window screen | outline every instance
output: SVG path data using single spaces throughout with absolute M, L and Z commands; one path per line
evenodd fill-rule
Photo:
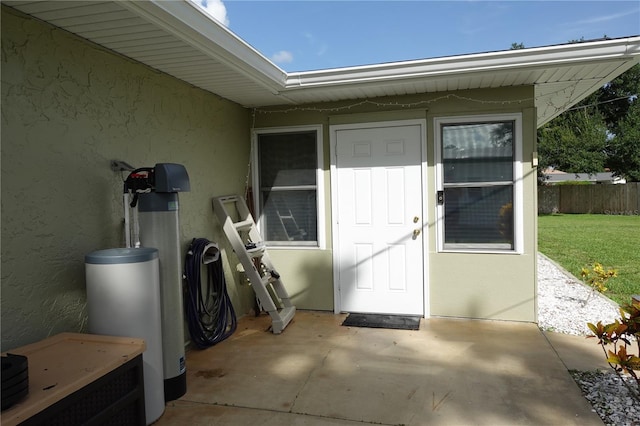
M 442 184 L 444 192 L 444 249 L 469 248 L 492 249 L 514 249 L 513 209 L 514 199 L 514 131 L 515 125 L 513 121 L 463 124 L 441 124 L 441 140 Z
M 317 245 L 317 171 L 318 167 L 317 144 L 317 131 L 308 131 L 259 134 L 257 139 L 258 153 L 259 199 L 261 215 L 260 220 L 262 237 L 271 245 Z

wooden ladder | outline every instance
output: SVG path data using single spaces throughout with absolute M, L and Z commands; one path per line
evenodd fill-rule
M 240 261 L 262 308 L 269 314 L 272 320 L 272 332 L 279 335 L 294 317 L 296 308 L 291 302 L 280 276 L 273 267 L 264 243 L 253 218 L 243 198 L 237 195 L 213 197 L 213 208 L 233 249 Z

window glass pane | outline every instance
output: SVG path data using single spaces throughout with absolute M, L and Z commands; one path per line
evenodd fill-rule
M 487 247 L 498 244 L 501 248 L 506 244 L 509 248 L 513 248 L 514 239 L 513 224 L 513 185 L 502 185 L 500 186 L 476 187 L 458 187 L 445 189 L 445 208 L 444 231 L 445 249 L 448 244 L 458 244 L 483 245 Z
M 260 173 L 260 188 L 267 188 L 287 186 L 312 185 L 316 184 L 317 157 L 316 152 L 316 131 L 311 131 L 301 132 L 265 134 L 259 134 L 258 144 Z
M 258 134 L 258 171 L 261 214 L 259 220 L 264 240 L 272 245 L 317 245 L 317 170 L 318 166 L 317 151 L 317 130 Z
M 484 182 L 492 182 L 511 181 L 513 177 L 513 122 L 501 122 L 497 123 L 459 124 L 442 126 L 443 166 L 445 183 Z
M 285 191 L 265 191 L 261 193 L 263 208 L 262 219 L 266 232 L 264 236 L 265 240 L 272 242 L 277 241 L 317 241 L 316 190 L 287 190 Z

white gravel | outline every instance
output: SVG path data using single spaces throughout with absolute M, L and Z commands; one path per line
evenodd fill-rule
M 586 325 L 589 321 L 594 324 L 600 321 L 607 323 L 612 322 L 619 317 L 618 305 L 598 292 L 594 292 L 587 286 L 543 255 L 539 254 L 538 259 L 538 315 L 539 327 L 544 330 L 576 335 L 587 335 L 592 334 Z M 606 425 L 615 425 L 636 426 L 640 425 L 640 400 L 633 396 L 628 387 L 637 390 L 636 381 L 629 377 L 625 378 L 628 386 L 611 370 L 611 372 L 571 372 L 574 379 L 581 388 L 585 397 L 592 405 L 594 410 L 601 418 Z
M 586 324 L 590 322 L 594 324 L 601 320 L 604 324 L 615 321 L 619 316 L 618 305 L 598 292 L 593 290 L 543 255 L 538 254 L 538 322 L 541 329 L 560 333 L 578 335 L 587 335 L 591 334 Z

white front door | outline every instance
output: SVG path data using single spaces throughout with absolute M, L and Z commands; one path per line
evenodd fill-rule
M 335 131 L 336 164 L 335 169 L 337 199 L 334 241 L 337 245 L 336 266 L 340 311 L 395 314 L 424 315 L 423 248 L 424 224 L 422 200 L 422 129 L 420 124 L 400 125 L 395 126 L 352 128 L 341 126 Z

